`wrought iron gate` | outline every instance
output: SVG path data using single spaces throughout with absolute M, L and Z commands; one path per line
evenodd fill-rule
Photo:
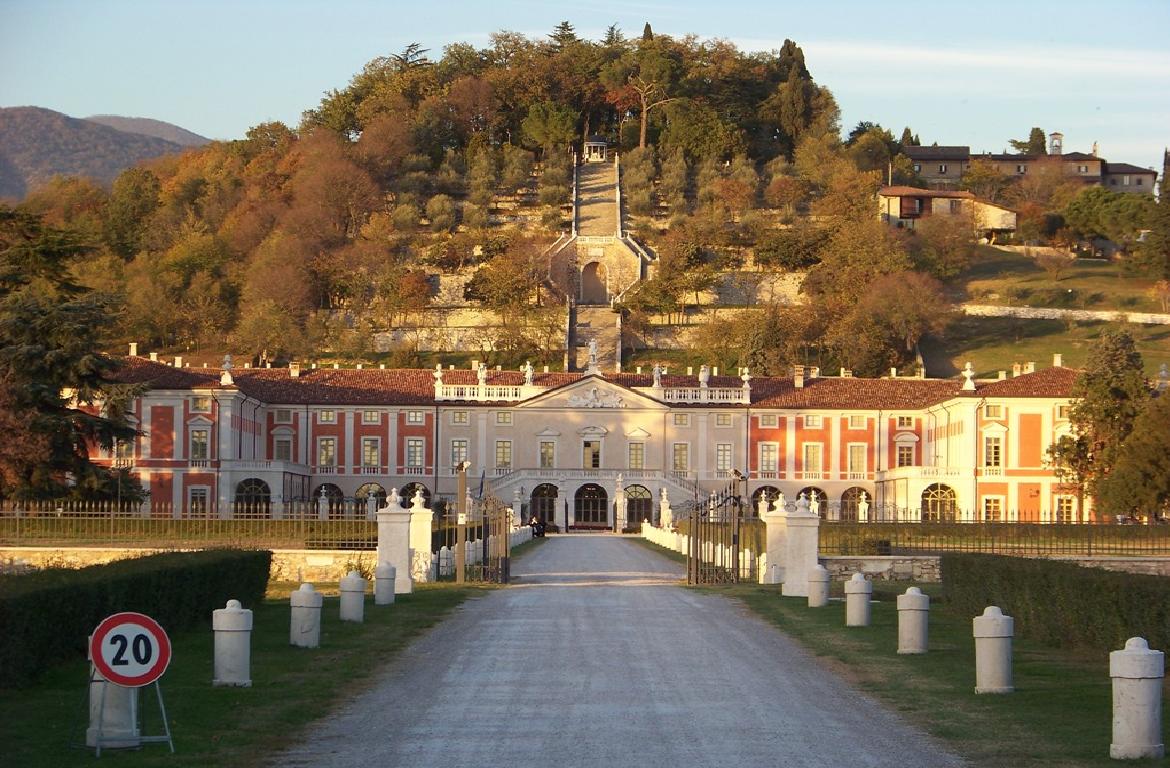
M 695 505 L 690 512 L 687 534 L 689 538 L 687 578 L 689 584 L 725 584 L 758 581 L 758 577 L 759 547 L 749 546 L 749 539 L 758 538 L 745 535 L 758 524 L 758 519 L 744 519 L 741 498 L 738 494 L 724 493 Z
M 437 529 L 432 536 L 432 547 L 439 580 L 460 583 L 508 583 L 510 576 L 510 545 L 512 526 L 512 510 L 493 496 L 488 495 L 479 501 L 465 496 L 464 511 L 460 511 L 460 505 L 448 504 L 436 523 Z

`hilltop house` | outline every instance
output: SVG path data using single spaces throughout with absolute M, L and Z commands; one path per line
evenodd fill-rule
M 993 241 L 997 235 L 1014 232 L 1016 227 L 1016 213 L 1007 208 L 990 202 L 979 200 L 969 191 L 931 190 L 905 186 L 891 186 L 880 189 L 878 193 L 879 216 L 884 221 L 899 228 L 914 228 L 916 221 L 932 216 L 964 216 L 970 218 L 975 234 Z

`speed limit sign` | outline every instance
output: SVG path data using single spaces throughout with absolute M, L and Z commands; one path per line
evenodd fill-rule
M 90 657 L 97 671 L 108 681 L 123 687 L 141 687 L 157 681 L 165 671 L 171 658 L 171 646 L 168 636 L 157 622 L 144 614 L 132 612 L 121 612 L 108 617 L 99 624 L 90 638 Z

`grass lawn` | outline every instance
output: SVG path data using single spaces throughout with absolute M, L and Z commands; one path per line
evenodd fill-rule
M 1013 363 L 1036 362 L 1038 369 L 1051 366 L 1054 353 L 1062 353 L 1064 366 L 1082 367 L 1096 338 L 1105 330 L 1125 328 L 1134 338 L 1137 350 L 1143 355 L 1147 376 L 1156 377 L 1160 364 L 1170 362 L 1170 326 L 1159 326 L 1093 322 L 959 316 L 953 321 L 942 339 L 925 339 L 920 346 L 931 377 L 955 376 L 967 361 L 971 361 L 979 377 L 993 378 L 999 370 L 1007 370 L 1009 377 Z
M 254 608 L 251 688 L 212 688 L 214 638 L 209 624 L 202 629 L 172 635 L 173 659 L 161 683 L 177 752 L 173 756 L 165 744 L 149 744 L 138 750 L 103 750 L 101 764 L 132 766 L 254 766 L 261 757 L 287 745 L 288 738 L 327 713 L 338 702 L 368 687 L 374 671 L 397 657 L 409 643 L 463 602 L 495 587 L 484 585 L 417 585 L 412 595 L 399 595 L 392 606 L 374 606 L 372 594 L 367 597 L 364 624 L 340 622 L 337 583 L 315 585 L 326 596 L 322 612 L 321 648 L 310 650 L 289 646 L 289 593 L 299 585 L 273 581 L 263 604 Z M 59 768 L 94 765 L 94 750 L 82 748 L 87 720 L 86 698 L 87 664 L 81 659 L 50 669 L 32 689 L 0 691 L 0 765 L 16 768 Z M 145 735 L 162 734 L 153 687 L 140 690 L 140 715 Z M 520 558 L 546 541 L 537 538 L 511 549 L 513 558 Z
M 834 670 L 950 746 L 976 766 L 1026 768 L 1033 766 L 1117 766 L 1108 756 L 1111 733 L 1111 690 L 1107 659 L 1076 656 L 1017 639 L 1014 646 L 1014 694 L 974 695 L 974 646 L 971 617 L 951 614 L 938 604 L 939 584 L 917 585 L 932 596 L 929 654 L 917 656 L 898 656 L 895 598 L 909 583 L 875 582 L 872 625 L 866 628 L 844 628 L 844 602 L 834 601 L 822 609 L 808 609 L 805 598 L 781 598 L 778 587 L 742 586 L 711 589 L 739 600 L 808 648 Z M 841 583 L 833 583 L 834 594 L 841 595 Z M 1170 713 L 1164 708 L 1164 722 Z
M 1030 257 L 991 247 L 980 247 L 972 264 L 958 280 L 965 290 L 962 300 L 977 303 L 1110 311 L 1163 312 L 1162 304 L 1148 293 L 1154 280 L 1143 277 L 1127 276 L 1119 262 L 1076 259 L 1070 262 L 1057 281 Z

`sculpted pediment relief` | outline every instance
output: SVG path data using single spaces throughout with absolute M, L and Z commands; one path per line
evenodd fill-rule
M 545 393 L 517 406 L 523 408 L 562 408 L 576 410 L 642 408 L 651 408 L 657 410 L 666 410 L 665 405 L 643 394 L 607 381 L 598 376 L 588 376 L 576 382 Z

